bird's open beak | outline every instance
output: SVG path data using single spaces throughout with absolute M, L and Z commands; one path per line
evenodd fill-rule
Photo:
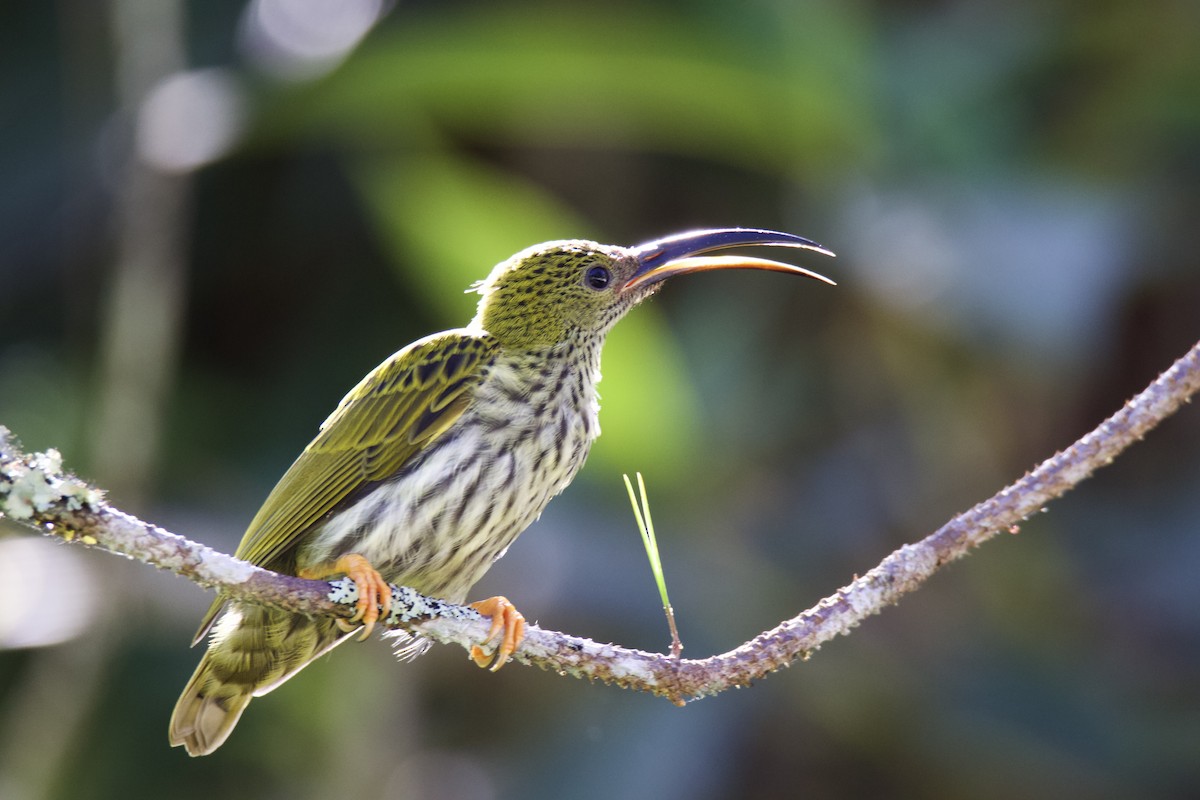
M 700 254 L 734 247 L 758 245 L 789 247 L 811 250 L 831 257 L 835 254 L 813 241 L 787 233 L 755 229 L 730 228 L 693 231 L 667 237 L 638 246 L 632 250 L 639 262 L 638 267 L 623 287 L 625 291 L 654 284 L 667 278 L 686 273 L 722 269 L 757 269 L 789 273 L 813 278 L 835 286 L 834 281 L 822 275 L 794 265 L 760 258 L 741 256 L 705 256 Z

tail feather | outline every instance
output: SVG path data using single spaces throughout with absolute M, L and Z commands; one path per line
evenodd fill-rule
M 252 697 L 253 687 L 242 684 L 221 683 L 213 674 L 210 655 L 206 653 L 178 701 L 172 716 L 169 729 L 169 739 L 172 746 L 184 745 L 190 756 L 206 755 L 216 750 L 229 736 Z
M 231 604 L 217 623 L 208 649 L 184 690 L 174 710 L 169 727 L 169 739 L 172 746 L 184 745 L 191 756 L 211 754 L 228 738 L 250 700 L 276 688 L 313 660 L 352 635 L 341 632 L 331 620 L 317 620 L 260 607 Z

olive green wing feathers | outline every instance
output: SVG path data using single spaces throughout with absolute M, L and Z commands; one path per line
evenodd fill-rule
M 249 526 L 235 554 L 239 558 L 268 568 L 295 547 L 303 534 L 364 485 L 391 477 L 454 423 L 468 406 L 472 390 L 483 380 L 495 356 L 496 345 L 491 335 L 458 329 L 421 339 L 384 361 L 355 387 L 322 425 L 320 432 L 280 479 Z M 225 601 L 219 597 L 204 619 L 194 643 L 207 633 Z

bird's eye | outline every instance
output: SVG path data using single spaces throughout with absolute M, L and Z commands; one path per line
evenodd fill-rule
M 589 268 L 585 275 L 585 284 L 589 287 L 595 290 L 601 290 L 607 287 L 611 278 L 609 270 L 601 266 L 594 266 Z

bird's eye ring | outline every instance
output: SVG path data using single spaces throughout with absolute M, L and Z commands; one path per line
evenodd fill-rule
M 607 287 L 611 279 L 610 273 L 608 269 L 602 266 L 593 266 L 586 271 L 584 281 L 587 286 L 595 290 L 601 290 Z

